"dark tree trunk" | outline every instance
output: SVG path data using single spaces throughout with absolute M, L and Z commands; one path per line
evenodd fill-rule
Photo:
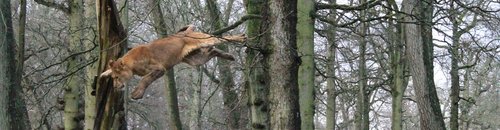
M 433 79 L 432 66 L 432 38 L 430 34 L 429 26 L 432 27 L 429 22 L 421 22 L 420 26 L 414 23 L 418 21 L 406 15 L 404 21 L 409 23 L 403 24 L 405 29 L 406 42 L 407 48 L 407 54 L 410 66 L 410 73 L 411 73 L 415 90 L 416 99 L 419 111 L 420 119 L 420 128 L 423 130 L 444 130 L 445 126 L 441 112 Z M 414 15 L 421 16 L 426 19 L 422 21 L 430 20 L 426 17 L 432 17 L 427 14 L 422 14 L 424 10 L 422 6 L 432 6 L 423 4 L 422 1 L 414 0 L 405 0 L 403 3 L 403 12 Z
M 11 128 L 11 123 L 12 119 L 9 110 L 10 106 L 10 93 L 11 89 L 14 84 L 15 66 L 15 54 L 14 50 L 15 44 L 12 26 L 11 12 L 10 8 L 10 0 L 0 0 L 0 22 L 3 26 L 0 26 L 0 59 L 2 59 L 2 62 L 0 62 L 0 89 L 3 91 L 0 91 L 0 106 L 0 126 L 1 126 L 7 129 Z
M 270 103 L 270 129 L 276 130 L 287 129 L 285 130 L 301 129 L 301 121 L 299 109 L 298 85 L 297 81 L 298 73 L 299 58 L 297 55 L 296 33 L 297 13 L 297 0 L 276 0 L 269 3 L 270 19 L 270 28 L 268 29 L 270 32 L 270 39 L 269 44 L 265 50 L 269 50 L 268 56 L 265 56 L 266 64 L 266 70 L 269 74 L 269 85 L 270 93 L 269 97 Z
M 248 97 L 248 103 L 250 110 L 250 123 L 251 129 L 258 130 L 270 130 L 269 121 L 269 102 L 268 98 L 269 92 L 269 77 L 264 68 L 265 63 L 264 57 L 267 56 L 268 51 L 264 49 L 269 40 L 269 32 L 265 29 L 269 27 L 268 14 L 268 0 L 245 0 L 245 6 L 248 14 L 259 15 L 263 16 L 263 19 L 259 19 L 249 20 L 247 24 L 247 37 L 254 37 L 253 39 L 249 39 L 248 44 L 252 48 L 247 48 L 246 53 L 245 72 L 245 85 Z
M 118 15 L 117 9 L 114 0 L 98 0 L 96 5 L 98 9 L 98 19 L 99 41 L 101 53 L 100 53 L 98 70 L 99 74 L 108 69 L 107 64 L 109 60 L 116 60 L 119 56 L 123 55 L 127 47 L 126 38 L 126 32 L 122 25 Z M 96 100 L 97 105 L 96 112 L 96 118 L 94 126 L 94 130 L 101 130 L 118 129 L 122 130 L 126 129 L 126 125 L 124 107 L 124 97 L 122 91 L 116 90 L 112 87 L 112 81 L 110 77 L 100 79 L 96 87 L 97 91 Z
M 16 63 L 16 59 L 16 43 L 14 39 L 14 35 L 12 23 L 10 0 L 2 0 L 0 3 L 0 24 L 2 24 L 0 28 L 0 58 L 2 61 L 0 64 L 0 86 L 2 97 L 0 97 L 0 103 L 2 103 L 2 108 L 0 108 L 0 118 L 5 118 L 0 120 L 0 126 L 7 129 L 22 130 L 27 129 L 31 129 L 31 125 L 28 118 L 26 106 L 22 95 L 23 95 L 21 83 L 21 79 L 22 75 L 21 71 L 22 67 L 20 63 L 24 61 L 23 59 L 18 59 Z M 21 5 L 23 9 L 21 10 L 25 10 L 25 6 Z M 25 0 L 21 2 L 25 4 Z

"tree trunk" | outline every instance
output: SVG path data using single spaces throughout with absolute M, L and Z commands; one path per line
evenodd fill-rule
M 293 130 L 294 129 L 301 129 L 300 118 L 297 76 L 298 66 L 298 58 L 296 50 L 296 28 L 297 18 L 296 14 L 297 4 L 297 0 L 276 0 L 271 2 L 269 7 L 270 11 L 270 21 L 271 26 L 268 30 L 270 31 L 270 39 L 268 48 L 264 50 L 270 50 L 266 58 L 265 56 L 266 64 L 266 70 L 269 74 L 269 83 L 270 93 L 269 97 L 270 103 L 270 129 L 276 130 L 281 129 Z
M 415 91 L 416 99 L 419 111 L 420 119 L 420 128 L 423 130 L 444 130 L 445 126 L 442 115 L 440 110 L 439 103 L 434 85 L 432 78 L 432 51 L 430 51 L 432 47 L 432 43 L 426 42 L 423 37 L 424 31 L 426 36 L 431 32 L 426 32 L 422 27 L 414 23 L 418 21 L 408 16 L 404 18 L 405 37 L 406 35 L 407 53 L 408 59 L 411 66 L 410 71 L 413 81 L 413 86 L 415 87 Z M 421 11 L 420 6 L 424 6 L 423 4 L 419 4 L 420 1 L 416 0 L 404 0 L 403 3 L 403 12 L 415 15 L 420 17 Z
M 299 92 L 300 113 L 301 121 L 301 129 L 306 130 L 314 130 L 314 71 L 315 73 L 314 64 L 314 18 L 310 15 L 315 13 L 314 6 L 314 0 L 298 0 L 297 2 L 302 4 L 297 4 L 297 46 L 298 52 L 300 59 L 300 63 L 298 76 Z
M 458 39 L 454 34 L 453 39 L 453 44 L 450 49 L 451 55 L 451 68 L 450 72 L 451 84 L 450 90 L 451 88 L 450 98 L 451 102 L 450 115 L 451 115 L 450 120 L 450 129 L 453 130 L 458 130 L 459 125 L 458 122 L 458 111 L 460 88 L 459 84 L 460 80 L 459 76 L 458 59 Z M 452 29 L 455 31 L 455 28 Z
M 228 118 L 226 120 L 227 125 L 228 129 L 233 130 L 241 129 L 239 124 L 240 118 L 240 108 L 236 105 L 238 105 L 238 96 L 235 91 L 233 78 L 233 74 L 231 73 L 230 62 L 226 60 L 219 59 L 217 61 L 219 73 L 220 80 L 220 84 L 222 88 L 223 99 L 224 109 L 227 114 Z M 206 0 L 207 6 L 208 11 L 210 16 L 210 21 L 212 21 L 212 29 L 217 30 L 221 29 L 225 23 L 223 22 L 219 10 L 217 6 L 217 0 Z M 217 48 L 223 51 L 228 51 L 228 46 L 224 45 L 218 45 Z M 229 9 L 232 7 L 226 7 Z
M 83 55 L 75 55 L 68 61 L 67 72 L 76 72 L 67 78 L 67 85 L 64 90 L 65 90 L 64 97 L 64 128 L 69 130 L 78 129 L 83 129 L 78 127 L 79 120 L 77 117 L 79 114 L 79 105 L 81 84 L 83 83 L 81 76 L 83 75 L 83 71 L 79 70 L 80 65 L 83 60 Z M 83 0 L 73 0 L 69 2 L 69 6 L 70 10 L 69 17 L 70 30 L 69 28 L 70 37 L 69 50 L 68 48 L 70 54 L 75 54 L 83 51 L 83 45 L 81 42 L 82 35 L 83 7 Z
M 175 76 L 174 69 L 171 69 L 166 72 L 165 80 L 166 84 L 166 94 L 167 104 L 168 118 L 169 129 L 176 130 L 182 130 L 182 123 L 180 119 L 178 105 L 177 89 L 176 88 Z M 167 26 L 165 21 L 164 20 L 163 15 L 159 1 L 155 0 L 150 0 L 149 2 L 151 9 L 151 19 L 154 23 L 154 27 L 158 36 L 158 38 L 166 37 L 168 34 Z
M 450 73 L 451 83 L 450 92 L 451 90 L 450 97 L 451 102 L 450 109 L 450 130 L 457 130 L 459 129 L 458 118 L 458 111 L 460 88 L 460 81 L 458 63 L 459 53 L 458 55 L 459 49 L 459 39 L 461 34 L 458 34 L 459 24 L 457 20 L 456 19 L 456 12 L 451 9 L 452 10 L 451 14 L 450 19 L 452 23 L 452 44 L 449 50 L 451 54 L 451 66 Z M 453 3 L 451 7 L 452 9 L 453 7 Z
M 422 23 L 420 23 L 423 43 L 423 52 L 425 69 L 427 76 L 427 80 L 426 80 L 428 85 L 427 89 L 429 93 L 428 97 L 430 101 L 431 109 L 435 116 L 434 115 L 434 119 L 437 123 L 434 124 L 438 124 L 445 130 L 445 125 L 443 117 L 440 106 L 439 100 L 436 89 L 434 81 L 433 60 L 433 45 L 434 47 L 432 36 L 433 23 L 432 21 L 434 12 L 433 14 L 434 0 L 419 0 L 420 16 L 419 14 Z
M 22 80 L 24 67 L 24 60 L 25 40 L 26 14 L 26 0 L 20 0 L 19 20 L 18 37 L 17 51 L 16 62 L 17 69 L 16 72 L 16 79 Z M 22 81 L 18 82 L 21 83 L 21 82 Z
M 400 23 L 393 24 L 391 21 L 389 27 L 387 30 L 390 35 L 389 36 L 392 42 L 391 41 L 388 45 L 390 49 L 391 74 L 392 75 L 391 88 L 392 105 L 391 128 L 393 130 L 402 130 L 402 124 L 403 110 L 402 112 L 403 104 L 403 99 L 404 93 L 406 89 L 408 80 L 404 78 L 406 66 L 406 61 L 403 60 L 405 50 L 403 42 L 404 38 L 403 29 Z M 399 8 L 395 1 L 389 1 L 393 11 L 394 10 L 399 10 Z M 402 19 L 401 14 L 396 14 L 397 19 Z M 392 15 L 392 12 L 389 13 Z M 395 31 L 393 31 L 395 27 Z
M 314 130 L 314 115 L 315 111 L 314 92 L 314 81 L 315 77 L 314 74 L 315 70 L 314 65 L 314 18 L 310 15 L 315 13 L 314 6 L 314 0 L 298 0 L 298 3 L 302 3 L 297 5 L 297 24 L 296 28 L 297 32 L 297 44 L 298 52 L 300 59 L 300 65 L 298 71 L 299 98 L 300 107 L 301 129 L 306 130 Z
M 98 21 L 99 39 L 101 54 L 100 52 L 98 72 L 101 73 L 108 69 L 107 66 L 109 60 L 115 60 L 125 52 L 127 46 L 126 39 L 126 33 L 119 18 L 116 6 L 113 0 L 98 0 L 96 5 L 98 9 Z M 97 91 L 96 99 L 97 105 L 97 109 L 96 118 L 94 126 L 94 130 L 122 129 L 126 129 L 126 123 L 124 114 L 123 99 L 123 91 L 115 90 L 112 86 L 112 81 L 110 77 L 101 78 L 96 87 Z M 117 124 L 120 126 L 115 126 L 112 124 Z M 116 121 L 118 123 L 112 123 Z
M 26 107 L 26 103 L 24 98 L 23 95 L 25 95 L 24 91 L 21 89 L 23 88 L 22 83 L 24 66 L 24 62 L 25 38 L 26 15 L 26 0 L 20 0 L 19 24 L 18 33 L 18 39 L 16 59 L 15 85 L 13 89 L 13 93 L 17 93 L 9 99 L 13 100 L 11 102 L 12 103 L 16 103 L 15 107 L 13 108 L 15 113 L 15 117 L 13 118 L 15 122 L 16 126 L 12 127 L 14 128 L 23 129 L 31 129 L 31 126 L 30 121 L 28 116 L 28 112 Z M 15 99 L 15 102 L 14 100 L 11 99 Z
M 269 77 L 264 68 L 265 64 L 264 56 L 267 52 L 263 50 L 269 39 L 269 33 L 265 29 L 269 26 L 268 21 L 268 9 L 267 0 L 245 0 L 245 5 L 247 13 L 248 14 L 260 15 L 264 17 L 261 19 L 256 19 L 248 20 L 247 27 L 247 37 L 252 37 L 253 39 L 248 39 L 248 45 L 259 49 L 247 48 L 246 52 L 245 65 L 245 86 L 247 90 L 248 94 L 248 102 L 250 110 L 250 123 L 251 129 L 258 130 L 270 130 L 269 121 L 269 102 L 268 98 L 269 92 Z
M 202 68 L 198 67 L 198 73 L 192 73 L 191 78 L 192 76 L 193 81 L 194 81 L 192 90 L 191 90 L 192 97 L 191 95 L 192 103 L 191 101 L 192 104 L 190 108 L 190 113 L 191 119 L 189 123 L 190 127 L 190 130 L 202 130 L 202 124 L 201 120 L 202 110 L 202 91 L 203 73 L 201 73 L 201 69 Z
M 0 109 L 0 127 L 8 129 L 32 129 L 28 118 L 26 106 L 24 101 L 21 83 L 21 73 L 16 72 L 23 68 L 21 67 L 19 62 L 23 62 L 23 59 L 18 59 L 18 63 L 15 58 L 19 55 L 16 54 L 16 43 L 14 39 L 14 35 L 12 23 L 11 10 L 10 0 L 2 0 L 0 3 L 0 22 L 2 25 L 0 28 L 0 58 L 2 61 L 0 64 L 0 86 L 2 97 L 0 97 L 0 103 L 2 103 L 2 107 Z
M 336 128 L 336 97 L 337 97 L 336 93 L 335 72 L 335 67 L 336 51 L 337 47 L 336 42 L 336 32 L 337 28 L 335 26 L 331 25 L 327 25 L 328 29 L 327 35 L 327 39 L 328 43 L 327 48 L 328 57 L 327 64 L 327 99 L 326 120 L 327 130 L 335 130 Z M 336 21 L 336 16 L 335 16 L 337 12 L 336 10 L 331 10 L 331 14 L 330 19 L 334 21 Z M 331 4 L 336 4 L 336 0 L 329 0 L 330 5 Z
M 402 119 L 403 113 L 402 109 L 403 107 L 403 103 L 402 105 L 404 93 L 406 89 L 407 81 L 404 77 L 405 71 L 404 71 L 406 63 L 402 59 L 404 53 L 404 49 L 402 44 L 402 40 L 395 40 L 391 46 L 392 46 L 391 55 L 391 75 L 393 76 L 391 80 L 392 80 L 391 88 L 392 106 L 392 110 L 391 123 L 392 121 L 391 129 L 394 130 L 402 130 Z M 396 37 L 393 37 L 397 39 L 402 37 L 399 32 L 397 32 Z
M 0 120 L 0 124 L 3 128 L 10 129 L 12 124 L 14 126 L 11 122 L 12 121 L 9 109 L 11 105 L 10 104 L 10 98 L 9 94 L 11 90 L 12 86 L 15 86 L 14 82 L 15 68 L 15 54 L 14 50 L 15 44 L 12 26 L 11 11 L 10 0 L 2 0 L 0 3 L 0 23 L 2 23 L 2 26 L 0 26 L 0 59 L 2 59 L 2 62 L 0 62 L 0 91 L 0 105 Z
M 366 68 L 366 54 L 367 36 L 366 38 L 367 32 L 367 22 L 363 22 L 360 27 L 359 30 L 360 37 L 359 42 L 359 49 L 360 53 L 359 58 L 359 73 L 358 77 L 359 85 L 358 89 L 359 89 L 357 98 L 356 111 L 355 117 L 356 127 L 357 130 L 368 130 L 369 128 L 369 93 L 367 89 L 367 73 L 368 75 Z M 365 21 L 367 13 L 368 8 L 361 11 L 360 17 L 361 21 Z M 360 3 L 366 3 L 366 0 L 360 0 Z
M 83 2 L 87 3 L 84 8 L 85 12 L 85 25 L 91 29 L 85 29 L 85 36 L 87 40 L 84 41 L 85 50 L 93 50 L 89 53 L 85 54 L 86 60 L 94 62 L 90 66 L 86 67 L 87 82 L 85 80 L 84 99 L 85 103 L 84 110 L 84 130 L 89 130 L 93 129 L 96 114 L 96 110 L 95 85 L 96 81 L 98 77 L 96 76 L 98 71 L 97 69 L 98 63 L 92 61 L 97 60 L 98 52 L 95 46 L 95 38 L 97 35 L 93 32 L 96 28 L 97 23 L 96 12 L 95 0 L 87 0 Z

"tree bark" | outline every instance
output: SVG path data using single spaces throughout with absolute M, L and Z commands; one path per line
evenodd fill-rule
M 168 118 L 169 129 L 176 130 L 182 130 L 182 123 L 180 119 L 178 104 L 177 90 L 176 87 L 175 76 L 174 69 L 171 69 L 166 72 L 165 80 L 166 84 L 166 94 L 167 104 Z M 149 0 L 149 2 L 151 9 L 151 20 L 153 21 L 154 27 L 158 36 L 158 38 L 166 37 L 168 34 L 167 26 L 165 21 L 164 20 L 163 15 L 160 4 L 158 0 Z
M 336 42 L 336 32 L 337 28 L 335 26 L 331 25 L 327 25 L 328 28 L 327 37 L 326 37 L 328 42 L 327 49 L 328 56 L 327 65 L 327 99 L 326 120 L 327 130 L 335 130 L 336 128 L 336 99 L 337 95 L 336 92 L 335 73 L 336 51 L 337 47 Z M 337 11 L 333 9 L 332 9 L 330 14 L 334 14 L 329 18 L 336 22 L 336 15 Z M 336 4 L 336 0 L 329 0 L 329 4 Z
M 99 61 L 98 72 L 101 73 L 108 69 L 109 69 L 107 65 L 109 60 L 116 60 L 119 56 L 123 55 L 127 47 L 126 38 L 126 33 L 123 27 L 119 18 L 116 6 L 113 0 L 98 0 L 96 5 L 98 9 L 98 20 L 99 40 L 101 53 L 100 54 Z M 99 82 L 96 87 L 97 93 L 96 97 L 97 107 L 96 118 L 94 126 L 94 130 L 99 130 L 101 129 L 106 130 L 114 128 L 115 129 L 126 129 L 126 125 L 125 116 L 119 116 L 124 111 L 123 102 L 123 91 L 115 90 L 112 86 L 112 82 L 111 78 L 107 77 L 105 78 L 101 78 Z M 122 124 L 119 126 L 113 126 L 115 118 L 120 122 L 115 124 Z
M 9 109 L 11 105 L 10 104 L 10 98 L 9 94 L 11 90 L 12 86 L 14 86 L 15 64 L 15 54 L 14 50 L 15 44 L 12 26 L 11 11 L 10 0 L 2 0 L 0 3 L 0 22 L 3 26 L 0 26 L 0 57 L 3 61 L 0 64 L 0 89 L 3 91 L 0 91 L 0 106 L 0 126 L 7 129 L 13 128 L 11 126 L 15 125 L 10 123 L 12 121 Z
M 14 35 L 12 21 L 10 0 L 2 0 L 0 3 L 0 24 L 2 24 L 0 32 L 0 58 L 2 61 L 0 64 L 0 86 L 2 97 L 0 97 L 0 101 L 3 105 L 0 109 L 0 126 L 7 129 L 31 129 L 31 125 L 28 118 L 26 106 L 24 101 L 21 83 L 21 73 L 17 72 L 23 67 L 19 66 L 23 59 L 18 59 L 17 63 L 15 58 L 19 55 L 16 54 L 16 43 L 14 39 Z
M 433 20 L 434 0 L 421 0 L 419 2 L 420 14 L 416 16 L 420 18 L 420 25 L 422 30 L 420 31 L 423 42 L 423 50 L 424 62 L 427 80 L 426 80 L 428 85 L 427 89 L 429 92 L 428 99 L 429 97 L 432 112 L 433 112 L 435 124 L 438 124 L 442 129 L 446 129 L 443 117 L 440 106 L 439 98 L 438 98 L 433 76 L 434 72 L 433 61 L 434 57 L 433 52 L 433 45 L 434 47 L 432 33 L 433 25 L 432 18 Z
M 268 98 L 269 92 L 269 76 L 266 72 L 266 69 L 264 69 L 265 64 L 264 56 L 268 53 L 267 50 L 264 50 L 267 43 L 269 39 L 269 32 L 265 29 L 269 27 L 268 20 L 268 9 L 267 0 L 245 0 L 245 5 L 247 14 L 258 15 L 264 16 L 262 19 L 256 19 L 248 20 L 247 27 L 247 37 L 250 37 L 247 44 L 253 48 L 247 48 L 246 52 L 245 65 L 245 86 L 247 90 L 248 94 L 248 102 L 250 110 L 250 123 L 251 129 L 256 130 L 270 130 L 269 121 L 270 117 L 269 112 L 269 102 Z
M 366 38 L 368 23 L 366 22 L 362 22 L 360 27 L 359 30 L 360 37 L 359 38 L 359 52 L 360 50 L 359 59 L 359 72 L 358 79 L 359 85 L 358 89 L 359 89 L 357 98 L 356 111 L 355 117 L 356 129 L 359 130 L 368 130 L 369 128 L 369 93 L 367 89 L 367 85 L 366 54 L 367 36 Z M 365 21 L 368 9 L 366 9 L 361 11 L 360 17 L 361 21 Z M 360 3 L 366 3 L 366 0 L 360 0 Z
M 293 130 L 294 129 L 301 129 L 300 118 L 297 76 L 298 70 L 298 60 L 296 42 L 297 4 L 297 0 L 276 0 L 272 2 L 271 1 L 269 6 L 271 27 L 268 29 L 270 32 L 270 39 L 268 48 L 265 50 L 269 50 L 269 54 L 265 57 L 266 63 L 266 70 L 269 74 L 269 83 L 270 93 L 269 97 L 270 103 L 270 129 L 276 130 L 281 129 Z
M 12 86 L 13 91 L 11 90 L 12 93 L 14 93 L 10 99 L 11 99 L 10 103 L 15 103 L 14 108 L 11 108 L 14 110 L 12 114 L 14 114 L 13 122 L 16 122 L 14 126 L 11 128 L 16 129 L 31 129 L 31 126 L 30 121 L 28 115 L 28 111 L 26 107 L 26 103 L 24 98 L 23 95 L 25 95 L 24 91 L 21 89 L 23 88 L 22 83 L 24 66 L 24 62 L 25 58 L 24 59 L 25 41 L 25 37 L 26 15 L 26 0 L 20 0 L 19 24 L 18 33 L 18 40 L 16 56 L 16 60 L 15 85 L 17 86 Z
M 422 27 L 416 24 L 418 21 L 411 17 L 406 16 L 403 21 L 405 22 L 404 24 L 405 30 L 404 32 L 406 37 L 407 53 L 408 58 L 410 66 L 410 72 L 412 76 L 413 82 L 413 86 L 415 87 L 415 91 L 416 99 L 419 111 L 420 119 L 420 128 L 423 130 L 444 130 L 445 126 L 439 105 L 439 100 L 438 100 L 434 84 L 432 78 L 433 73 L 432 72 L 432 42 L 429 43 L 427 38 L 429 37 L 427 32 Z M 412 0 L 404 0 L 403 3 L 403 12 L 417 16 L 421 16 L 421 12 L 423 4 L 418 3 L 422 1 Z
M 457 130 L 459 129 L 458 118 L 458 110 L 460 91 L 460 81 L 458 63 L 459 53 L 458 55 L 459 49 L 459 39 L 462 35 L 458 33 L 459 25 L 458 21 L 456 19 L 457 13 L 453 8 L 454 8 L 452 3 L 451 8 L 452 8 L 450 13 L 450 20 L 452 23 L 452 44 L 449 50 L 451 54 L 451 66 L 450 73 L 451 83 L 450 92 L 451 90 L 450 97 L 450 126 L 450 130 Z
M 65 90 L 64 97 L 64 128 L 69 130 L 78 129 L 83 129 L 78 126 L 79 119 L 76 118 L 79 114 L 79 105 L 81 84 L 84 82 L 80 76 L 84 75 L 83 71 L 79 70 L 78 69 L 80 65 L 83 60 L 83 55 L 75 55 L 68 61 L 67 72 L 77 72 L 68 77 L 67 82 L 67 86 L 63 89 Z M 68 49 L 70 54 L 74 54 L 83 51 L 83 45 L 81 42 L 82 35 L 83 7 L 83 0 L 73 0 L 68 3 L 70 8 L 69 19 L 70 29 L 69 27 L 70 39 L 69 47 Z
M 406 89 L 408 80 L 404 77 L 406 69 L 406 60 L 403 60 L 405 50 L 403 42 L 404 40 L 403 28 L 401 23 L 396 23 L 390 22 L 389 28 L 387 30 L 390 35 L 391 42 L 388 45 L 390 49 L 391 74 L 392 75 L 391 84 L 392 109 L 391 122 L 391 130 L 403 130 L 402 126 L 403 120 L 402 121 L 403 113 L 402 109 L 403 107 L 403 99 L 404 93 Z M 399 10 L 399 8 L 395 1 L 390 1 L 390 3 L 392 10 Z M 397 19 L 401 19 L 402 14 L 395 14 Z M 389 15 L 392 15 L 391 11 Z
M 99 63 L 94 61 L 90 66 L 86 67 L 86 70 L 85 70 L 87 78 L 85 85 L 84 94 L 84 100 L 85 104 L 84 109 L 84 130 L 89 130 L 93 129 L 96 114 L 96 110 L 95 85 L 96 81 L 98 77 L 96 76 L 98 71 L 97 67 Z M 84 19 L 86 27 L 91 29 L 85 29 L 85 36 L 87 40 L 84 41 L 85 50 L 93 50 L 89 53 L 85 54 L 86 61 L 92 61 L 97 60 L 98 55 L 98 51 L 96 48 L 96 40 L 97 34 L 93 31 L 96 30 L 97 22 L 96 11 L 95 0 L 86 0 L 85 3 L 86 3 L 84 8 L 85 12 Z
M 302 3 L 297 5 L 297 24 L 296 28 L 297 32 L 297 44 L 298 52 L 300 59 L 300 64 L 298 72 L 299 97 L 301 120 L 301 129 L 305 130 L 309 129 L 310 130 L 314 130 L 314 112 L 315 114 L 314 89 L 315 88 L 314 81 L 315 77 L 314 74 L 315 70 L 314 63 L 314 27 L 315 19 L 310 15 L 315 13 L 314 6 L 314 0 L 298 0 L 298 3 Z

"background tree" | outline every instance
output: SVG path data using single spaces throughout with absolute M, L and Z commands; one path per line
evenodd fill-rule
M 180 120 L 178 104 L 177 92 L 176 85 L 174 69 L 170 69 L 172 70 L 167 70 L 167 72 L 165 75 L 166 88 L 167 108 L 169 120 L 169 128 L 173 130 L 182 130 L 182 124 Z M 164 20 L 163 15 L 160 4 L 158 0 L 150 0 L 151 14 L 152 14 L 151 18 L 154 24 L 154 27 L 156 31 L 157 37 L 160 38 L 166 37 L 169 33 L 167 29 L 166 28 L 167 24 Z M 174 32 L 170 32 L 171 34 Z
M 314 14 L 314 0 L 298 0 L 297 2 L 302 4 L 297 4 L 297 27 L 297 41 L 298 55 L 300 58 L 300 62 L 298 70 L 299 99 L 300 106 L 301 122 L 301 129 L 314 129 L 314 119 L 315 107 L 314 98 L 315 100 L 314 92 L 315 88 L 314 79 L 314 74 L 315 70 L 314 63 L 314 26 L 315 18 L 310 14 Z
M 2 0 L 0 3 L 1 16 L 0 21 L 4 26 L 0 26 L 0 40 L 1 38 L 0 53 L 1 59 L 5 59 L 5 62 L 0 62 L 0 78 L 1 82 L 0 86 L 3 91 L 0 92 L 2 96 L 0 99 L 0 103 L 5 104 L 10 104 L 10 98 L 9 94 L 11 90 L 12 86 L 14 86 L 15 64 L 15 53 L 13 49 L 11 49 L 15 47 L 15 43 L 12 25 L 10 10 L 10 0 Z M 13 121 L 9 111 L 10 105 L 3 105 L 0 108 L 0 125 L 7 128 L 11 128 L 16 126 L 10 122 Z
M 298 91 L 298 83 L 297 74 L 298 70 L 296 34 L 297 12 L 297 1 L 278 0 L 269 3 L 270 19 L 270 37 L 269 45 L 265 50 L 269 50 L 268 55 L 265 56 L 266 68 L 270 78 L 269 84 L 270 94 L 269 92 L 270 110 L 270 129 L 300 129 L 300 121 L 299 108 L 298 98 L 299 100 Z
M 19 5 L 20 9 L 19 14 L 18 40 L 16 48 L 16 70 L 14 78 L 15 80 L 13 88 L 9 94 L 10 98 L 10 104 L 12 108 L 10 108 L 11 115 L 12 121 L 15 125 L 10 129 L 31 129 L 31 126 L 25 101 L 24 96 L 23 98 L 24 93 L 22 84 L 23 72 L 25 57 L 24 59 L 25 43 L 25 34 L 26 12 L 26 0 L 20 0 Z
M 260 19 L 249 20 L 247 24 L 247 29 L 246 33 L 249 38 L 247 42 L 251 48 L 247 48 L 246 53 L 245 62 L 245 86 L 247 90 L 248 96 L 248 101 L 250 112 L 249 116 L 251 129 L 270 129 L 269 122 L 270 124 L 269 110 L 270 106 L 268 97 L 269 93 L 269 76 L 264 68 L 265 64 L 264 56 L 268 56 L 269 50 L 266 50 L 267 42 L 269 39 L 269 32 L 267 31 L 269 20 L 269 15 L 268 17 L 269 10 L 268 1 L 264 0 L 245 0 L 245 6 L 247 14 L 260 15 L 264 18 Z
M 99 54 L 97 47 L 97 37 L 96 39 L 98 33 L 96 32 L 97 20 L 96 7 L 95 0 L 84 0 L 84 26 L 81 27 L 82 31 L 84 31 L 84 35 L 82 39 L 84 46 L 85 50 L 89 50 L 91 51 L 85 54 L 85 61 L 97 61 Z M 83 99 L 84 99 L 84 130 L 93 129 L 96 112 L 95 86 L 97 79 L 98 69 L 97 71 L 98 62 L 92 62 L 89 66 L 85 68 L 86 78 L 84 78 L 85 83 Z
M 392 110 L 391 121 L 391 129 L 396 130 L 403 130 L 403 99 L 404 95 L 407 85 L 408 80 L 404 77 L 407 75 L 407 62 L 404 58 L 405 50 L 405 43 L 404 45 L 405 38 L 403 33 L 404 29 L 401 23 L 397 21 L 393 20 L 394 21 L 389 21 L 389 26 L 387 29 L 389 36 L 390 41 L 388 43 L 390 53 L 391 71 L 392 78 L 391 81 Z M 389 4 L 392 9 L 387 11 L 388 15 L 392 15 L 394 14 L 392 10 L 400 10 L 400 6 L 394 1 L 389 1 L 388 5 Z M 403 15 L 404 14 L 396 13 L 396 19 L 401 20 Z
M 358 70 L 359 68 L 358 77 L 358 88 L 359 90 L 357 96 L 356 113 L 355 117 L 356 129 L 361 130 L 365 130 L 369 129 L 369 114 L 370 110 L 369 95 L 370 95 L 367 84 L 368 80 L 368 75 L 366 65 L 367 60 L 366 56 L 368 40 L 367 42 L 368 27 L 368 23 L 367 22 L 363 22 L 359 28 L 359 40 L 358 38 L 359 45 L 359 49 L 360 53 L 359 55 Z M 359 17 L 360 21 L 366 21 L 369 17 L 368 13 L 368 9 L 365 9 L 360 11 Z M 366 0 L 360 0 L 359 3 L 366 3 Z
M 434 87 L 431 87 L 434 81 L 429 79 L 428 75 L 432 77 L 432 73 L 428 74 L 429 73 L 428 69 L 432 69 L 432 67 L 429 68 L 428 64 L 429 58 L 432 62 L 432 57 L 428 57 L 430 52 L 429 45 L 425 43 L 423 34 L 428 35 L 421 32 L 425 31 L 422 26 L 418 26 L 415 19 L 407 16 L 403 19 L 408 23 L 404 25 L 405 27 L 406 44 L 408 49 L 407 53 L 409 62 L 411 65 L 410 70 L 415 88 L 415 92 L 417 103 L 419 108 L 420 120 L 420 129 L 437 129 L 441 130 L 446 128 L 440 110 L 439 106 L 438 104 L 437 108 L 432 104 L 439 103 L 436 97 L 432 96 L 436 91 Z M 417 11 L 423 11 L 421 6 L 425 6 L 424 4 L 418 3 L 421 1 L 406 0 L 403 4 L 403 12 L 420 16 L 425 16 L 419 12 Z M 424 63 L 427 62 L 427 65 Z M 439 111 L 437 114 L 436 111 Z
M 83 129 L 77 124 L 82 120 L 81 115 L 83 114 L 79 112 L 80 104 L 80 91 L 82 87 L 83 82 L 82 77 L 84 73 L 82 69 L 80 69 L 81 64 L 79 63 L 84 59 L 83 55 L 77 54 L 84 51 L 82 40 L 83 33 L 82 28 L 84 19 L 83 18 L 83 0 L 74 0 L 69 2 L 69 11 L 67 15 L 69 15 L 69 21 L 70 27 L 69 31 L 70 37 L 68 52 L 72 53 L 77 55 L 72 56 L 68 62 L 68 66 L 67 71 L 76 73 L 67 78 L 67 87 L 65 88 L 64 101 L 64 129 Z

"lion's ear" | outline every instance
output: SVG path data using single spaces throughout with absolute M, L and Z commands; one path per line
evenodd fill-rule
M 113 66 L 114 61 L 113 60 L 109 60 L 108 63 L 108 67 L 110 70 Z
M 124 64 L 123 63 L 121 59 L 119 59 L 115 61 L 111 60 L 108 62 L 110 63 L 108 63 L 110 68 L 119 68 L 123 67 Z

